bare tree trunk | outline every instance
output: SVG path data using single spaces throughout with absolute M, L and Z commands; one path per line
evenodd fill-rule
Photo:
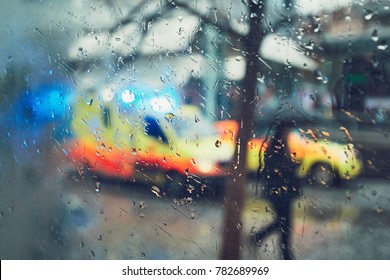
M 250 31 L 244 38 L 243 52 L 246 56 L 246 74 L 243 80 L 240 102 L 238 108 L 238 114 L 240 123 L 237 138 L 237 143 L 234 160 L 232 165 L 230 174 L 232 179 L 226 189 L 225 206 L 225 210 L 223 224 L 223 233 L 222 248 L 220 256 L 221 259 L 240 259 L 242 218 L 242 212 L 245 199 L 245 190 L 247 183 L 247 171 L 246 167 L 248 142 L 251 137 L 251 132 L 253 124 L 256 91 L 257 79 L 257 74 L 260 70 L 260 61 L 258 55 L 260 44 L 264 35 L 262 30 L 261 23 L 263 16 L 263 5 L 261 0 L 257 5 L 252 1 L 248 1 L 249 9 Z

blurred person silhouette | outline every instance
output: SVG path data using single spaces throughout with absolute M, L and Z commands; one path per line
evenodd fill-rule
M 288 135 L 295 122 L 287 120 L 277 120 L 273 126 L 269 130 L 260 150 L 260 154 L 264 150 L 264 158 L 260 157 L 259 173 L 264 180 L 263 191 L 263 195 L 270 203 L 273 210 L 275 220 L 265 228 L 255 233 L 255 237 L 256 243 L 260 244 L 268 235 L 275 231 L 280 231 L 280 244 L 281 258 L 287 260 L 294 258 L 292 253 L 290 235 L 292 224 L 292 218 L 291 214 L 293 201 L 302 194 L 299 179 L 295 173 L 296 165 L 291 156 L 288 146 Z M 266 142 L 267 148 L 264 147 Z

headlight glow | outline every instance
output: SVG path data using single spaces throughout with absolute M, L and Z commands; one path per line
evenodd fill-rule
M 209 173 L 212 169 L 213 165 L 210 162 L 200 161 L 197 165 L 200 171 L 204 173 Z
M 150 103 L 152 107 L 153 110 L 159 112 L 167 112 L 171 110 L 172 110 L 172 106 L 168 98 L 164 97 L 153 97 L 150 101 Z
M 128 89 L 127 89 L 122 92 L 121 97 L 123 102 L 128 104 L 133 102 L 135 99 L 135 93 L 132 91 Z

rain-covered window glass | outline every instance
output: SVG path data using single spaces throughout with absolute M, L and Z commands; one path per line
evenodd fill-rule
M 0 0 L 0 259 L 390 259 L 389 207 L 390 57 L 390 2 L 386 0 L 245 0 L 239 1 L 227 0 L 117 0 L 38 0 Z

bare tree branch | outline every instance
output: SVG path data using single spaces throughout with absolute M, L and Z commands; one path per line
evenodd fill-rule
M 207 24 L 212 25 L 218 28 L 220 32 L 221 32 L 235 36 L 240 37 L 244 36 L 244 34 L 240 33 L 233 29 L 227 24 L 222 24 L 212 20 L 210 16 L 206 15 L 205 15 L 194 9 L 191 5 L 186 2 L 181 2 L 173 0 L 168 0 L 168 3 L 173 6 L 181 8 L 184 8 L 189 12 L 194 15 L 199 17 L 203 22 Z

